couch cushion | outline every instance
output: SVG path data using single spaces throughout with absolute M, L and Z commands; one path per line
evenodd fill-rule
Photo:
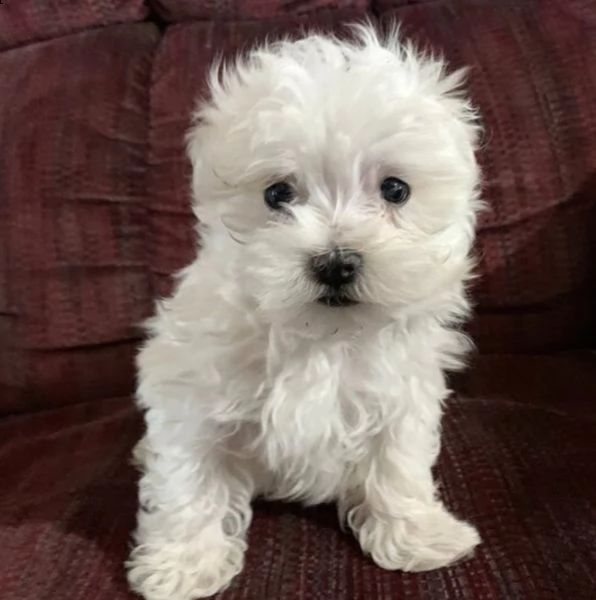
M 0 268 L 0 410 L 23 409 L 130 393 L 133 383 L 132 355 L 138 335 L 137 324 L 151 312 L 153 295 L 147 263 L 146 196 L 146 163 L 148 127 L 148 98 L 151 61 L 158 38 L 157 29 L 151 24 L 127 24 L 90 31 L 0 53 L 0 138 L 6 151 L 0 155 L 0 178 L 2 186 L 0 237 L 4 242 Z
M 596 55 L 596 3 L 583 0 L 534 1 L 447 0 L 422 3 L 382 14 L 383 19 L 399 18 L 406 33 L 443 51 L 454 65 L 470 65 L 469 86 L 486 124 L 485 147 L 481 153 L 485 180 L 485 197 L 491 209 L 481 217 L 478 249 L 481 276 L 474 291 L 479 315 L 472 328 L 483 351 L 543 351 L 596 343 L 596 245 L 594 235 L 596 228 L 596 102 L 596 72 L 588 57 Z
M 256 19 L 267 18 L 282 18 L 290 16 L 318 13 L 329 9 L 340 10 L 364 10 L 370 8 L 373 0 L 227 0 L 150 0 L 151 6 L 161 17 L 170 22 L 184 21 L 189 19 L 230 20 Z
M 481 357 L 473 378 L 464 383 L 466 395 L 452 401 L 445 424 L 445 437 L 438 470 L 444 498 L 453 511 L 477 524 L 484 540 L 474 559 L 447 569 L 417 575 L 383 571 L 362 555 L 351 536 L 340 531 L 332 506 L 306 510 L 279 504 L 258 505 L 251 529 L 246 569 L 229 590 L 217 596 L 218 600 L 372 600 L 376 598 L 401 598 L 415 600 L 594 600 L 596 553 L 593 536 L 596 529 L 596 407 L 596 355 L 553 357 Z M 11 418 L 0 421 L 0 588 L 5 599 L 102 600 L 133 600 L 126 590 L 122 565 L 127 555 L 136 506 L 135 475 L 126 460 L 139 432 L 139 422 L 127 398 L 66 408 L 36 416 Z
M 399 8 L 409 5 L 439 3 L 445 4 L 449 2 L 458 4 L 458 8 L 466 8 L 473 5 L 489 7 L 490 6 L 497 7 L 499 6 L 520 7 L 522 3 L 517 0 L 372 0 L 372 8 L 377 13 L 382 13 L 392 9 Z M 558 0 L 562 8 L 579 18 L 594 22 L 593 5 L 593 0 L 569 0 L 565 2 Z M 531 2 L 539 2 L 542 0 L 528 0 Z
M 143 0 L 21 0 L 15 1 L 5 0 L 0 8 L 0 49 L 59 36 L 82 29 L 123 22 L 139 21 L 146 17 L 148 11 Z

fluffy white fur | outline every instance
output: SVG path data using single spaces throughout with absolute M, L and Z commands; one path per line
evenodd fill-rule
M 366 553 L 382 568 L 418 571 L 442 567 L 468 554 L 480 540 L 474 528 L 448 513 L 438 498 L 431 471 L 439 450 L 442 404 L 448 394 L 443 371 L 459 367 L 468 344 L 458 328 L 468 311 L 465 289 L 478 200 L 479 173 L 474 156 L 477 134 L 475 115 L 461 90 L 462 72 L 448 74 L 442 61 L 419 52 L 393 34 L 382 40 L 370 26 L 358 26 L 350 42 L 319 35 L 262 46 L 229 66 L 216 65 L 210 76 L 211 100 L 201 106 L 187 144 L 193 167 L 194 206 L 204 244 L 197 259 L 181 273 L 175 296 L 159 304 L 148 341 L 139 356 L 138 403 L 145 412 L 146 433 L 135 454 L 142 471 L 136 545 L 128 564 L 130 585 L 148 600 L 187 600 L 214 595 L 242 570 L 253 497 L 299 500 L 307 504 L 337 501 L 341 520 L 349 525 Z M 349 307 L 329 307 L 316 302 L 322 289 L 307 273 L 308 258 L 336 246 L 360 250 L 365 267 L 350 292 L 360 303 Z M 272 212 L 263 201 L 263 189 L 277 180 L 293 181 L 299 197 L 284 211 Z M 413 191 L 407 204 L 397 207 L 383 201 L 378 188 L 384 177 L 396 175 L 407 182 Z

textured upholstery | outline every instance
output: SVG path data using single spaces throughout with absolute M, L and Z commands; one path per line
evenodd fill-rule
M 471 328 L 480 350 L 469 373 L 454 380 L 458 394 L 448 407 L 444 445 L 437 471 L 448 505 L 478 525 L 485 540 L 474 559 L 446 570 L 421 575 L 384 572 L 363 556 L 350 536 L 339 532 L 332 507 L 303 510 L 293 506 L 261 505 L 257 508 L 245 573 L 218 600 L 593 600 L 596 596 L 596 354 L 581 350 L 596 342 L 596 84 L 596 3 L 592 0 L 246 0 L 104 0 L 4 0 L 0 6 L 0 344 L 0 597 L 4 600 L 132 600 L 125 587 L 122 566 L 134 522 L 136 477 L 127 459 L 142 426 L 129 398 L 134 388 L 133 354 L 141 339 L 140 322 L 151 313 L 155 296 L 170 292 L 171 274 L 193 258 L 198 244 L 188 204 L 189 167 L 184 156 L 184 138 L 195 97 L 204 91 L 205 68 L 215 53 L 230 55 L 258 40 L 312 24 L 338 30 L 368 7 L 384 28 L 397 17 L 407 33 L 442 50 L 454 65 L 471 65 L 470 90 L 484 117 L 486 136 L 480 156 L 485 172 L 484 195 L 490 208 L 480 219 L 478 280 L 473 289 L 478 315 Z
M 473 376 L 462 385 L 466 394 L 452 401 L 445 424 L 444 444 L 438 471 L 447 505 L 477 524 L 485 541 L 473 559 L 450 568 L 422 575 L 383 571 L 362 555 L 351 535 L 340 532 L 333 507 L 304 510 L 294 506 L 267 504 L 258 506 L 251 529 L 246 570 L 218 600 L 576 600 L 593 600 L 596 587 L 594 529 L 596 525 L 596 410 L 596 356 L 578 355 L 557 358 L 487 357 L 479 360 Z M 15 417 L 0 422 L 0 589 L 5 600 L 134 600 L 126 590 L 123 567 L 136 508 L 134 473 L 126 461 L 140 428 L 129 399 L 122 399 L 65 408 L 34 417 Z M 572 395 L 567 394 L 570 381 L 582 381 Z
M 341 11 L 358 9 L 362 10 L 372 8 L 372 0 L 151 0 L 151 4 L 159 15 L 167 21 L 171 22 L 182 21 L 190 19 L 227 20 L 233 21 L 249 19 L 278 18 L 284 19 L 289 16 L 306 15 L 312 15 L 330 9 Z
M 255 20 L 190 22 L 165 28 L 160 40 L 154 24 L 119 25 L 18 48 L 0 54 L 3 75 L 0 102 L 0 124 L 4 142 L 15 150 L 0 157 L 0 172 L 8 183 L 5 192 L 7 255 L 13 268 L 0 299 L 7 307 L 0 314 L 0 331 L 7 332 L 1 345 L 0 385 L 5 392 L 0 403 L 9 410 L 130 393 L 132 386 L 131 357 L 141 333 L 135 326 L 150 313 L 154 296 L 170 290 L 170 274 L 193 257 L 196 242 L 188 204 L 188 166 L 183 153 L 183 137 L 195 96 L 203 89 L 205 67 L 215 52 L 245 48 L 265 34 L 272 37 L 301 25 L 329 26 L 360 17 L 360 12 L 335 10 L 308 15 Z M 592 140 L 596 134 L 595 73 L 584 57 L 596 52 L 596 7 L 573 13 L 563 2 L 518 5 L 454 0 L 410 5 L 380 15 L 383 24 L 397 15 L 408 33 L 443 50 L 455 65 L 471 64 L 470 88 L 486 122 L 486 143 L 481 158 L 485 168 L 485 196 L 490 208 L 482 217 L 478 247 L 481 276 L 474 289 L 478 316 L 471 327 L 481 351 L 540 352 L 590 345 L 595 338 L 596 273 L 592 232 L 596 226 L 596 150 Z M 120 364 L 110 379 L 101 370 Z
M 139 335 L 137 324 L 151 312 L 151 284 L 148 271 L 147 206 L 148 101 L 151 61 L 157 42 L 157 28 L 151 24 L 127 24 L 92 30 L 0 53 L 0 137 L 6 150 L 0 154 L 3 217 L 0 221 L 0 234 L 7 247 L 6 281 L 0 294 L 0 410 L 23 410 L 57 404 L 95 400 L 130 392 L 133 382 L 132 362 L 133 346 Z
M 5 0 L 0 7 L 0 50 L 14 46 L 55 37 L 87 28 L 103 26 L 114 23 L 138 21 L 146 17 L 148 10 L 143 0 L 27 0 L 13 1 Z

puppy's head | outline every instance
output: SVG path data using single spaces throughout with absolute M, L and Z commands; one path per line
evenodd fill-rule
M 324 319 L 355 319 L 430 311 L 449 317 L 463 311 L 462 284 L 468 272 L 479 179 L 474 153 L 477 136 L 475 113 L 459 90 L 463 73 L 447 74 L 442 61 L 419 53 L 411 46 L 400 42 L 396 33 L 383 40 L 368 26 L 357 27 L 354 39 L 348 42 L 316 34 L 297 41 L 285 41 L 259 48 L 230 66 L 215 67 L 210 78 L 211 100 L 198 109 L 196 125 L 188 136 L 197 216 L 209 228 L 226 232 L 231 254 L 240 262 L 241 284 L 263 315 L 271 319 L 318 314 Z

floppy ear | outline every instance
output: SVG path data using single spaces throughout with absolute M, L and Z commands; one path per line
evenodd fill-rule
M 238 168 L 247 158 L 252 109 L 260 98 L 261 90 L 257 82 L 262 83 L 261 69 L 253 50 L 244 55 L 239 55 L 226 64 L 220 59 L 216 59 L 209 72 L 207 79 L 207 95 L 198 102 L 194 112 L 191 126 L 186 138 L 187 155 L 192 166 L 192 185 L 195 198 L 202 196 L 203 190 L 229 192 L 244 175 Z
M 218 56 L 214 60 L 206 77 L 206 93 L 197 101 L 191 120 L 191 125 L 186 135 L 186 153 L 192 168 L 192 191 L 195 200 L 208 201 L 208 195 L 204 193 L 205 189 L 212 189 L 213 185 L 211 180 L 214 176 L 209 163 L 217 162 L 217 157 L 225 140 L 217 140 L 214 125 L 218 124 L 221 133 L 225 130 L 225 111 L 221 110 L 221 106 L 226 104 L 227 97 L 231 94 L 229 89 L 234 83 L 238 84 L 238 77 L 235 68 L 236 63 L 229 65 L 224 64 L 222 57 Z
M 192 168 L 191 184 L 193 201 L 192 206 L 194 214 L 200 223 L 212 230 L 220 230 L 223 226 L 236 242 L 244 233 L 261 224 L 265 203 L 251 201 L 255 191 L 236 183 L 246 168 L 241 155 L 246 146 L 238 138 L 234 130 L 235 125 L 224 111 L 212 100 L 199 106 L 193 117 L 193 122 L 186 137 L 187 154 Z

